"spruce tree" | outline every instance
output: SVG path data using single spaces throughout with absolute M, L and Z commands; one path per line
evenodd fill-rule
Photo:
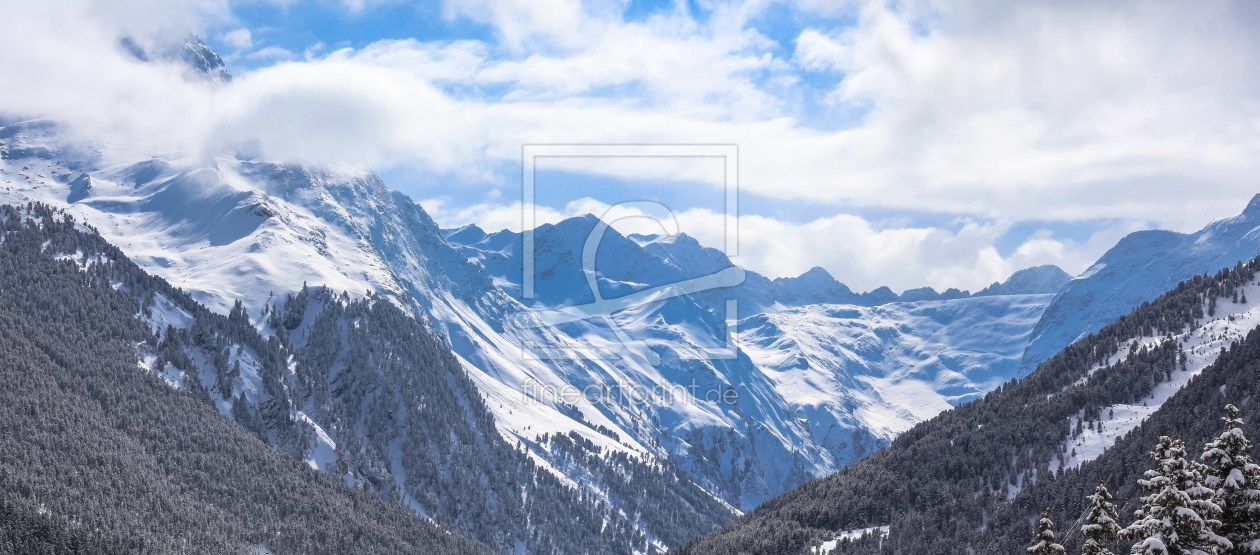
M 1107 547 L 1117 539 L 1120 531 L 1116 506 L 1111 502 L 1112 496 L 1104 485 L 1098 484 L 1095 494 L 1090 496 L 1091 505 L 1081 529 L 1085 539 L 1081 555 L 1114 555 Z
M 1232 542 L 1235 547 L 1227 552 L 1232 555 L 1253 554 L 1260 553 L 1260 467 L 1251 461 L 1252 444 L 1244 435 L 1240 410 L 1232 404 L 1225 406 L 1224 429 L 1218 437 L 1206 444 L 1201 459 L 1204 465 L 1204 485 L 1215 491 L 1215 501 L 1222 509 L 1220 533 Z
M 1142 506 L 1135 514 L 1138 519 L 1120 533 L 1123 538 L 1136 542 L 1130 552 L 1135 555 L 1155 555 L 1188 554 L 1219 555 L 1233 545 L 1218 533 L 1220 508 L 1212 500 L 1214 492 L 1202 485 L 1200 472 L 1186 460 L 1184 442 L 1163 435 L 1150 455 L 1156 461 L 1155 468 L 1145 473 L 1145 478 L 1138 481 L 1139 485 L 1150 494 L 1142 498 Z
M 1038 522 L 1036 536 L 1026 551 L 1030 555 L 1065 555 L 1065 548 L 1056 542 L 1056 538 L 1053 521 L 1049 517 L 1049 509 L 1047 508 L 1042 514 Z

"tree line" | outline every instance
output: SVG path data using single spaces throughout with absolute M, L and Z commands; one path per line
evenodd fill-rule
M 1162 435 L 1149 455 L 1155 464 L 1136 483 L 1145 493 L 1131 523 L 1122 529 L 1118 511 L 1105 484 L 1100 484 L 1089 498 L 1089 508 L 1081 518 L 1080 531 L 1084 539 L 1081 555 L 1114 555 L 1116 546 L 1128 545 L 1128 552 L 1135 555 L 1201 554 L 1206 555 L 1251 555 L 1260 552 L 1260 466 L 1252 462 L 1253 446 L 1245 435 L 1240 409 L 1226 404 L 1223 429 L 1217 437 L 1205 444 L 1197 461 L 1188 457 L 1184 440 Z M 1026 551 L 1030 555 L 1064 555 L 1067 551 L 1056 539 L 1054 524 L 1047 507 L 1038 520 L 1036 535 Z

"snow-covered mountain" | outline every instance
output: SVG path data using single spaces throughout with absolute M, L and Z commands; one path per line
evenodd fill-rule
M 285 334 L 300 347 L 305 327 L 301 313 L 288 332 L 268 323 L 277 311 L 292 312 L 285 297 L 317 284 L 361 298 L 368 292 L 382 295 L 443 334 L 492 413 L 492 425 L 512 446 L 529 448 L 523 452 L 567 487 L 581 487 L 585 499 L 602 499 L 626 513 L 610 527 L 629 523 L 658 547 L 677 540 L 661 532 L 686 530 L 677 522 L 653 526 L 672 514 L 709 519 L 729 518 L 734 509 L 711 498 L 689 501 L 685 507 L 665 505 L 660 494 L 672 489 L 685 496 L 687 486 L 665 478 L 659 489 L 619 491 L 614 478 L 635 476 L 641 486 L 645 478 L 674 475 L 672 457 L 659 446 L 644 446 L 631 424 L 615 422 L 586 403 L 577 407 L 565 397 L 531 399 L 528 383 L 565 384 L 557 373 L 567 369 L 520 358 L 520 342 L 504 334 L 503 321 L 520 305 L 495 287 L 482 270 L 446 244 L 436 226 L 410 198 L 387 190 L 374 175 L 359 172 L 223 159 L 200 163 L 159 159 L 86 171 L 93 162 L 59 143 L 55 125 L 30 121 L 0 130 L 5 200 L 20 203 L 36 200 L 63 207 L 92 225 L 146 269 L 176 284 L 202 302 L 226 315 L 237 298 L 263 334 Z M 460 513 L 460 507 L 433 508 L 443 497 L 409 491 L 421 470 L 410 466 L 411 459 L 394 460 L 336 446 L 393 445 L 391 438 L 378 437 L 386 429 L 408 430 L 391 418 L 389 427 L 345 425 L 346 410 L 331 411 L 320 401 L 298 416 L 316 430 L 317 441 L 297 448 L 313 467 L 377 487 L 396 482 L 401 491 L 384 493 L 421 500 L 410 505 L 422 514 Z M 247 380 L 239 388 L 248 403 L 263 403 L 262 387 Z M 346 405 L 372 416 L 377 394 Z M 233 414 L 234 389 L 219 402 L 221 412 Z M 178 330 L 186 325 L 177 312 L 164 311 Z M 651 516 L 635 514 L 648 504 L 657 508 Z M 359 325 L 348 317 L 331 327 Z M 326 370 L 330 383 L 339 375 L 335 366 Z M 308 311 L 314 326 L 323 311 Z M 555 500 L 545 494 L 529 506 Z M 415 406 L 389 412 L 400 417 Z M 443 418 L 465 418 L 458 411 Z
M 354 168 L 279 163 L 236 156 L 205 160 L 164 157 L 103 166 L 91 145 L 68 144 L 55 124 L 37 119 L 0 126 L 0 174 L 5 202 L 44 201 L 79 215 L 150 272 L 165 278 L 223 314 L 238 300 L 255 320 L 286 295 L 316 284 L 359 297 L 369 291 L 381 294 L 442 333 L 486 400 L 500 433 L 512 443 L 538 446 L 529 453 L 562 478 L 581 484 L 599 472 L 574 466 L 540 438 L 572 433 L 607 453 L 676 465 L 696 484 L 735 507 L 746 509 L 802 481 L 834 471 L 872 452 L 917 423 L 1025 373 L 1039 352 L 1050 352 L 1187 276 L 1254 254 L 1255 202 L 1242 216 L 1216 223 L 1194 236 L 1149 231 L 1129 237 L 1055 297 L 1066 276 L 1056 267 L 1026 269 L 977 293 L 916 289 L 897 294 L 885 287 L 858 294 L 818 267 L 794 278 L 770 279 L 750 271 L 739 285 L 682 296 L 669 293 L 676 283 L 733 267 L 725 255 L 687 236 L 625 236 L 608 229 L 597 253 L 595 282 L 605 299 L 648 293 L 658 297 L 613 314 L 610 321 L 581 320 L 554 327 L 519 326 L 546 311 L 593 300 L 580 261 L 585 239 L 601 222 L 590 215 L 535 229 L 537 296 L 522 298 L 522 235 L 505 231 L 488 233 L 474 226 L 442 231 L 412 199 L 391 190 L 372 173 Z M 740 348 L 732 358 L 697 359 L 694 354 L 726 344 L 726 298 L 738 300 L 735 340 Z M 591 346 L 612 357 L 589 357 Z M 625 336 L 647 349 L 623 346 Z
M 948 300 L 970 296 L 969 292 L 952 288 L 940 293 L 929 287 L 911 289 L 898 294 L 884 285 L 867 292 L 856 293 L 821 267 L 814 267 L 798 276 L 770 279 L 750 271 L 734 293 L 749 314 L 788 307 L 815 304 L 839 304 L 865 306 L 873 306 L 895 302 L 908 302 L 932 300 Z M 681 269 L 690 277 L 714 272 L 731 265 L 731 261 L 719 250 L 704 246 L 684 233 L 677 236 L 652 236 L 634 235 L 630 237 L 667 264 Z M 1057 292 L 1058 287 L 1049 287 L 1038 291 L 1029 290 L 1022 293 L 1032 294 Z
M 1059 267 L 1052 265 L 1043 265 L 1017 271 L 1004 282 L 996 282 L 976 293 L 975 296 L 1007 295 L 1014 294 L 1056 293 L 1073 278 Z
M 1058 286 L 1052 278 L 1036 280 L 1019 273 L 1006 287 L 1022 294 L 998 294 L 978 299 L 960 291 L 913 290 L 900 296 L 885 287 L 857 295 L 819 267 L 797 277 L 771 280 L 749 271 L 741 284 L 661 302 L 656 307 L 617 315 L 615 319 L 630 337 L 645 339 L 666 353 L 659 369 L 631 357 L 618 362 L 621 371 L 656 389 L 691 385 L 700 388 L 733 387 L 741 397 L 722 427 L 695 426 L 713 414 L 704 403 L 705 415 L 674 415 L 678 407 L 662 407 L 667 434 L 685 439 L 688 455 L 699 446 L 704 457 L 685 457 L 698 480 L 747 506 L 785 482 L 767 482 L 767 478 L 790 481 L 844 466 L 885 445 L 903 430 L 956 404 L 973 398 L 1014 377 L 1028 334 Z M 624 236 L 610 230 L 605 233 L 594 265 L 600 294 L 610 298 L 663 287 L 733 267 L 727 256 L 688 237 Z M 591 215 L 542 226 L 535 233 L 535 273 L 546 278 L 536 285 L 536 299 L 520 299 L 538 308 L 555 308 L 592 301 L 581 259 L 585 239 L 600 222 Z M 480 261 L 495 282 L 516 297 L 522 295 L 522 235 L 506 231 L 487 233 L 473 225 L 446 231 L 447 238 L 471 259 Z M 737 340 L 741 351 L 735 360 L 684 361 L 667 354 L 678 345 L 717 345 L 723 341 L 722 330 L 726 299 L 738 300 Z M 728 462 L 752 470 L 735 483 L 720 465 Z M 589 329 L 567 333 L 576 343 L 591 342 Z M 770 439 L 757 434 L 763 427 L 774 432 Z M 772 466 L 786 463 L 795 476 Z M 616 343 L 606 332 L 599 343 Z M 1032 273 L 1054 275 L 1046 267 Z M 724 449 L 707 447 L 717 440 Z M 935 300 L 904 301 L 905 297 Z
M 518 315 L 590 299 L 576 254 L 597 219 L 579 218 L 538 229 L 539 299 L 525 302 L 520 297 L 520 239 L 509 233 L 486 234 L 474 228 L 442 232 L 414 201 L 387 188 L 375 175 L 351 168 L 319 167 L 232 158 L 204 160 L 157 158 L 101 167 L 90 147 L 66 144 L 52 123 L 31 120 L 0 127 L 5 201 L 39 200 L 64 207 L 95 227 L 141 265 L 224 314 L 238 298 L 253 318 L 307 283 L 359 295 L 366 291 L 379 292 L 442 332 L 485 397 L 502 434 L 511 441 L 540 446 L 540 436 L 572 433 L 611 453 L 677 463 L 698 485 L 744 509 L 793 485 L 841 467 L 887 443 L 901 429 L 1014 376 L 1009 354 L 1020 349 L 1048 296 L 1006 295 L 982 299 L 957 298 L 859 309 L 805 303 L 844 301 L 876 306 L 898 300 L 890 290 L 855 295 L 820 269 L 793 279 L 770 280 L 752 273 L 732 293 L 741 301 L 737 339 L 745 348 L 730 360 L 690 360 L 684 352 L 723 345 L 722 291 L 664 299 L 615 314 L 617 325 L 662 356 L 658 366 L 636 352 L 621 352 L 619 359 L 589 359 L 571 351 L 551 361 L 522 355 L 522 345 L 620 347 L 619 332 L 598 321 L 579 321 L 556 328 L 514 326 Z M 723 255 L 688 238 L 628 238 L 610 230 L 601 244 L 598 264 L 601 293 L 610 299 L 731 265 Z M 561 475 L 571 474 L 540 448 L 530 453 Z M 769 351 L 781 348 L 795 350 L 790 358 Z M 681 398 L 660 392 L 694 392 Z
M 1260 253 L 1260 194 L 1239 217 L 1217 222 L 1194 234 L 1154 231 L 1131 234 L 1075 280 L 1053 265 L 1027 268 L 978 292 L 930 289 L 854 291 L 822 268 L 776 279 L 737 269 L 723 253 L 687 236 L 603 234 L 592 275 L 582 267 L 585 241 L 604 224 L 589 214 L 537 228 L 534 296 L 525 297 L 523 234 L 468 226 L 444 230 L 415 202 L 363 168 L 257 159 L 243 152 L 205 158 L 173 154 L 105 163 L 94 144 L 77 143 L 53 120 L 0 121 L 0 203 L 44 202 L 75 215 L 144 269 L 182 289 L 145 297 L 141 316 L 163 345 L 138 345 L 142 367 L 178 389 L 193 390 L 271 446 L 355 487 L 367 488 L 443 525 L 468 531 L 495 547 L 537 552 L 581 552 L 582 536 L 556 538 L 581 528 L 630 552 L 653 552 L 685 539 L 688 526 L 710 528 L 799 484 L 858 462 L 941 413 L 999 390 L 1067 346 L 1194 275 L 1232 265 Z M 1119 331 L 1104 347 L 1117 350 L 1079 370 L 1081 375 L 999 409 L 1021 411 L 1032 402 L 1075 403 L 1080 399 L 1060 393 L 1106 379 L 1150 353 L 1187 349 L 1181 372 L 1153 378 L 1140 399 L 1114 395 L 1091 413 L 1075 404 L 1055 421 L 1079 428 L 1052 439 L 1021 429 L 1041 443 L 1024 452 L 995 451 L 1018 441 L 975 442 L 996 460 L 993 472 L 957 486 L 967 499 L 986 486 L 984 500 L 1017 497 L 1041 473 L 1085 467 L 1152 415 L 1216 358 L 1223 347 L 1260 322 L 1260 290 L 1250 273 L 1232 304 L 1217 290 L 1195 294 L 1229 306 L 1191 319 L 1175 329 Z M 146 48 L 126 38 L 119 45 L 138 59 L 186 65 L 189 78 L 220 84 L 232 79 L 220 56 L 192 37 L 169 47 Z M 868 511 L 847 527 L 824 530 L 837 541 L 853 530 L 886 530 L 889 520 Z M 925 439 L 952 450 L 954 434 L 990 434 L 982 425 L 958 416 L 959 426 Z M 599 299 L 640 299 L 592 319 L 570 309 Z M 687 291 L 686 281 L 718 273 L 741 276 L 714 289 Z M 573 505 L 565 526 L 538 522 Z M 58 260 L 89 260 L 80 252 L 56 252 Z M 193 347 L 176 348 L 171 334 L 186 336 Z M 1036 378 L 1013 395 L 1045 385 Z
M 1257 201 L 1242 215 L 1190 235 L 1146 231 L 1125 239 L 1076 281 L 1052 265 L 1023 270 L 974 294 L 956 289 L 854 292 L 820 267 L 791 278 L 770 279 L 749 271 L 738 284 L 682 295 L 679 283 L 734 268 L 728 257 L 688 236 L 624 236 L 609 228 L 598 246 L 594 276 L 584 273 L 581 257 L 586 238 L 603 223 L 589 215 L 535 229 L 536 296 L 524 298 L 522 234 L 505 231 L 489 233 L 475 226 L 442 231 L 413 199 L 390 189 L 374 173 L 356 168 L 259 160 L 240 155 L 205 159 L 165 156 L 105 165 L 92 145 L 70 143 L 54 122 L 35 120 L 0 124 L 0 201 L 18 203 L 36 200 L 64 208 L 91 225 L 146 270 L 164 278 L 223 315 L 239 300 L 248 317 L 259 323 L 307 285 L 348 293 L 352 300 L 377 293 L 439 332 L 484 398 L 498 433 L 560 479 L 614 503 L 607 460 L 628 460 L 673 469 L 731 507 L 745 510 L 805 480 L 830 473 L 868 455 L 916 424 L 1027 373 L 1033 363 L 1190 276 L 1256 254 Z M 557 311 L 594 300 L 588 277 L 604 299 L 644 296 L 602 319 L 575 319 L 557 326 L 538 325 Z M 202 76 L 221 81 L 222 62 L 200 43 L 186 42 L 175 54 Z M 356 462 L 327 450 L 302 454 L 326 471 Z M 320 424 L 329 445 L 356 443 L 355 430 Z M 728 344 L 739 346 L 730 357 L 697 356 Z M 583 445 L 591 457 L 575 457 L 558 437 Z M 735 313 L 725 311 L 728 298 L 738 301 Z
M 486 485 L 466 506 L 496 506 L 501 510 L 432 513 L 447 530 L 411 513 L 389 495 L 376 496 L 347 487 L 347 483 L 365 483 L 373 477 L 362 464 L 315 474 L 299 458 L 310 443 L 319 444 L 309 465 L 336 451 L 371 457 L 371 445 L 333 444 L 307 414 L 329 423 L 373 424 L 353 413 L 338 422 L 328 418 L 328 404 L 294 403 L 325 367 L 292 360 L 289 349 L 273 336 L 264 339 L 238 309 L 226 316 L 212 313 L 164 281 L 146 273 L 91 230 L 43 204 L 22 206 L 0 205 L 0 382 L 0 419 L 6 436 L 0 454 L 0 526 L 5 553 L 180 553 L 380 553 L 485 554 L 486 544 L 463 540 L 470 535 L 503 546 L 502 538 L 529 540 L 539 536 L 519 533 L 521 507 L 501 503 L 531 489 L 553 499 L 532 508 L 535 523 L 560 528 L 547 532 L 549 552 L 587 553 L 605 537 L 588 535 L 574 520 L 609 518 L 628 540 L 642 538 L 607 510 L 588 510 L 601 505 L 502 472 L 515 459 L 517 468 L 546 481 L 547 473 L 531 469 L 524 454 L 501 441 L 458 363 L 390 351 L 397 365 L 346 365 L 333 391 L 357 394 L 378 384 L 370 376 L 402 375 L 429 387 L 408 387 L 408 379 L 390 380 L 390 393 L 406 396 L 420 389 L 431 403 L 456 416 L 410 423 L 410 446 L 411 483 L 423 481 L 425 494 L 452 497 L 433 483 L 454 477 L 461 490 L 481 477 Z M 458 454 L 461 473 L 442 476 L 426 469 Z M 442 346 L 432 334 L 414 333 L 409 346 Z M 467 457 L 472 441 L 501 456 Z M 398 415 L 388 403 L 377 402 L 378 420 Z M 558 507 L 570 515 L 565 520 L 546 520 Z M 476 530 L 492 524 L 496 535 Z M 449 526 L 459 518 L 472 525 Z
M 887 304 L 874 307 L 835 305 L 813 305 L 754 316 L 742 321 L 741 347 L 776 383 L 777 387 L 806 411 L 827 413 L 806 415 L 813 429 L 843 430 L 843 421 L 856 418 L 856 426 L 889 440 L 912 425 L 958 404 L 974 399 L 1011 378 L 1022 353 L 1022 340 L 1036 323 L 1051 295 L 1013 295 L 997 297 Z
M 811 482 L 767 503 L 718 534 L 692 542 L 680 551 L 687 554 L 764 553 L 883 553 L 890 544 L 907 553 L 1014 553 L 1026 547 L 1029 523 L 1047 506 L 1057 522 L 1073 522 L 1085 510 L 1085 494 L 1102 482 L 1112 491 L 1124 514 L 1131 514 L 1143 494 L 1136 483 L 1146 469 L 1146 455 L 1159 435 L 1183 436 L 1193 446 L 1218 433 L 1219 412 L 1226 403 L 1236 403 L 1250 413 L 1260 410 L 1257 392 L 1260 352 L 1260 257 L 1185 281 L 1055 355 L 1029 375 L 1006 384 L 991 393 L 905 431 L 889 447 L 824 479 Z M 1082 540 L 1078 533 L 1063 536 L 1070 552 Z
M 136 59 L 142 61 L 159 60 L 179 64 L 186 69 L 189 76 L 212 83 L 225 83 L 233 78 L 218 53 L 196 36 L 189 36 L 182 40 L 168 44 L 152 45 L 148 48 L 130 37 L 124 37 L 119 40 L 119 47 Z
M 857 294 L 822 269 L 773 280 L 749 271 L 739 285 L 677 296 L 679 282 L 732 268 L 730 259 L 690 237 L 626 236 L 609 229 L 600 244 L 594 278 L 601 296 L 649 295 L 647 302 L 625 306 L 606 320 L 576 320 L 557 326 L 521 326 L 543 321 L 541 313 L 593 300 L 580 259 L 585 238 L 602 223 L 594 217 L 575 218 L 536 229 L 537 298 L 522 298 L 522 236 L 508 231 L 487 233 L 476 226 L 442 231 L 411 198 L 391 190 L 373 173 L 354 168 L 288 164 L 237 156 L 206 159 L 162 157 L 105 165 L 90 145 L 68 143 L 55 123 L 37 120 L 0 125 L 0 199 L 13 204 L 36 200 L 62 207 L 86 221 L 148 271 L 166 279 L 224 315 L 237 300 L 256 322 L 305 285 L 321 285 L 359 299 L 371 291 L 438 330 L 485 400 L 498 433 L 564 482 L 614 503 L 628 502 L 610 494 L 609 461 L 632 459 L 649 467 L 674 468 L 713 497 L 745 511 L 803 481 L 835 471 L 875 451 L 914 425 L 1026 373 L 1027 363 L 1056 339 L 1067 342 L 1142 294 L 1152 296 L 1182 275 L 1227 265 L 1255 251 L 1255 208 L 1190 236 L 1150 231 L 1129 237 L 1055 296 L 1065 277 L 1056 267 L 1030 268 L 978 293 L 921 289 L 896 294 L 887 288 Z M 355 444 L 356 430 L 317 423 L 327 439 L 303 455 L 324 471 L 354 463 L 326 445 Z M 704 358 L 695 354 L 726 345 L 728 298 L 737 300 L 734 357 Z M 572 445 L 582 445 L 585 455 L 575 458 Z
M 1213 272 L 1260 255 L 1260 195 L 1256 195 L 1240 215 L 1214 222 L 1194 233 L 1185 234 L 1161 230 L 1139 231 L 1126 236 L 1083 273 L 1068 283 L 1053 301 L 1036 327 L 1021 364 L 1022 372 L 1026 373 L 1074 341 L 1101 328 L 1144 302 L 1150 301 L 1179 282 L 1196 275 Z

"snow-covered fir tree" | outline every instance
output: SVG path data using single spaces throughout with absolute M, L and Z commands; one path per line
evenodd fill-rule
M 1120 531 L 1116 506 L 1111 502 L 1112 496 L 1105 486 L 1101 484 L 1096 487 L 1096 492 L 1090 496 L 1091 506 L 1080 529 L 1085 539 L 1082 550 L 1082 555 L 1115 555 L 1107 547 L 1117 539 Z
M 1036 536 L 1026 551 L 1030 555 L 1065 555 L 1065 548 L 1056 542 L 1056 535 L 1054 529 L 1054 523 L 1049 517 L 1049 509 L 1045 509 L 1038 521 Z
M 1233 543 L 1234 547 L 1227 552 L 1231 555 L 1255 554 L 1260 553 L 1260 466 L 1251 461 L 1252 444 L 1244 434 L 1240 410 L 1232 404 L 1225 406 L 1224 429 L 1218 437 L 1206 444 L 1201 458 L 1204 476 L 1203 484 L 1215 492 L 1215 500 L 1222 510 L 1219 532 Z
M 1213 500 L 1214 492 L 1202 484 L 1200 472 L 1186 458 L 1184 442 L 1163 435 L 1151 455 L 1156 462 L 1155 468 L 1144 473 L 1145 478 L 1138 481 L 1139 485 L 1150 494 L 1142 498 L 1142 505 L 1136 513 L 1137 520 L 1121 532 L 1121 537 L 1135 542 L 1131 550 L 1133 555 L 1219 555 L 1233 545 L 1218 533 L 1220 509 Z

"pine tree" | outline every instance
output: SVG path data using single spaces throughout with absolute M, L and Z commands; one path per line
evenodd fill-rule
M 1056 542 L 1056 538 L 1053 521 L 1049 517 L 1049 509 L 1047 508 L 1042 514 L 1038 522 L 1036 537 L 1026 551 L 1030 555 L 1065 555 L 1065 548 Z
M 1151 494 L 1142 498 L 1142 507 L 1135 513 L 1137 520 L 1121 532 L 1121 537 L 1136 542 L 1130 552 L 1135 555 L 1162 555 L 1179 554 L 1218 555 L 1233 545 L 1218 533 L 1220 508 L 1212 500 L 1214 491 L 1202 485 L 1200 472 L 1186 460 L 1184 442 L 1163 435 L 1151 455 L 1156 462 L 1155 468 L 1145 473 L 1145 478 L 1138 481 L 1139 485 Z
M 1201 460 L 1204 464 L 1204 485 L 1215 491 L 1215 501 L 1222 509 L 1220 533 L 1234 544 L 1234 548 L 1226 552 L 1232 555 L 1255 554 L 1260 553 L 1260 466 L 1251 461 L 1252 443 L 1244 436 L 1243 423 L 1239 409 L 1233 405 L 1225 405 L 1224 429 L 1218 437 L 1206 444 Z
M 1095 494 L 1090 496 L 1091 505 L 1081 529 L 1086 541 L 1083 546 L 1082 555 L 1114 555 L 1106 546 L 1117 540 L 1120 530 L 1116 506 L 1111 502 L 1112 496 L 1103 484 L 1097 486 Z

